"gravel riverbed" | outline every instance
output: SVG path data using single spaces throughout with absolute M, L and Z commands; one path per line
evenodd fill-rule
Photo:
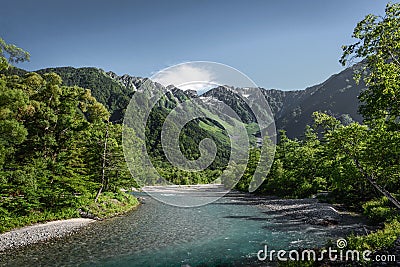
M 83 218 L 72 218 L 74 219 L 62 220 L 54 221 L 45 223 L 28 226 L 0 234 L 0 252 L 10 249 L 14 249 L 20 247 L 48 240 L 62 237 L 73 233 L 77 231 L 81 228 L 95 221 L 95 220 Z

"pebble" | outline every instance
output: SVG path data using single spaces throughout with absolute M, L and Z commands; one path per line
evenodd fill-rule
M 39 242 L 62 237 L 73 233 L 92 222 L 96 221 L 95 220 L 83 218 L 76 218 L 72 219 L 55 221 L 24 227 L 0 234 L 0 252 L 10 249 L 14 249 Z

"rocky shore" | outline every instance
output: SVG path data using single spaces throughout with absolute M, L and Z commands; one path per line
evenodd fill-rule
M 288 222 L 292 225 L 294 229 L 307 226 L 321 228 L 329 227 L 331 232 L 341 236 L 345 236 L 350 233 L 360 234 L 361 235 L 366 234 L 376 229 L 376 226 L 369 225 L 364 217 L 360 214 L 347 211 L 340 207 L 322 202 L 315 198 L 299 199 L 284 199 L 275 197 L 261 196 L 235 192 L 227 194 L 234 198 L 237 204 L 256 205 L 268 219 L 282 224 L 287 226 Z
M 17 229 L 1 234 L 0 235 L 0 252 L 11 249 L 15 249 L 21 247 L 32 244 L 69 235 L 77 231 L 81 228 L 96 220 L 84 218 L 73 218 L 73 219 L 54 221 L 41 224 L 37 224 Z
M 267 214 L 274 216 L 276 213 L 280 216 L 286 217 L 286 219 L 292 219 L 302 221 L 307 224 L 325 226 L 332 226 L 342 224 L 355 223 L 357 222 L 361 224 L 363 220 L 359 214 L 352 213 L 344 211 L 340 211 L 333 206 L 327 203 L 320 202 L 316 199 L 268 199 L 260 202 L 258 206 Z

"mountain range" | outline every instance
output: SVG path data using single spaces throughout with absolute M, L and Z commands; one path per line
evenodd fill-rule
M 294 138 L 301 138 L 306 125 L 312 125 L 312 112 L 317 111 L 326 112 L 342 120 L 343 124 L 353 121 L 362 122 L 362 117 L 357 113 L 359 102 L 357 97 L 366 86 L 361 82 L 357 84 L 353 78 L 354 72 L 360 65 L 356 64 L 329 78 L 320 84 L 309 87 L 303 90 L 287 91 L 260 88 L 269 104 L 275 120 L 276 128 L 285 130 L 288 136 Z M 75 85 L 85 88 L 91 89 L 93 96 L 107 107 L 111 114 L 111 120 L 117 122 L 122 120 L 126 108 L 132 96 L 141 86 L 148 79 L 125 74 L 120 76 L 111 71 L 107 72 L 97 68 L 87 67 L 83 68 L 63 67 L 42 69 L 35 72 L 41 73 L 54 72 L 60 75 L 65 85 L 71 86 Z M 163 102 L 164 107 L 170 109 L 178 103 L 191 98 L 196 98 L 208 105 L 212 105 L 213 101 L 221 101 L 228 105 L 238 114 L 242 121 L 249 124 L 257 121 L 246 102 L 239 96 L 241 89 L 228 86 L 219 86 L 208 91 L 199 96 L 196 91 L 188 90 L 184 91 L 171 85 L 164 88 L 167 97 Z M 16 68 L 9 71 L 18 74 L 24 74 L 24 70 Z

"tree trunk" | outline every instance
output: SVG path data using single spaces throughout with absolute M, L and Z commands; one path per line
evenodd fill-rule
M 368 175 L 359 162 L 357 158 L 353 157 L 352 158 L 356 166 L 363 175 L 374 188 L 386 197 L 387 197 L 390 202 L 400 211 L 400 202 L 388 191 L 377 184 L 375 179 L 370 175 Z
M 104 187 L 105 183 L 105 175 L 106 159 L 107 145 L 109 130 L 108 132 L 109 122 L 107 122 L 106 133 L 104 143 L 103 157 L 102 164 L 102 172 L 101 185 L 96 195 L 95 199 L 95 203 L 97 203 L 99 197 Z

